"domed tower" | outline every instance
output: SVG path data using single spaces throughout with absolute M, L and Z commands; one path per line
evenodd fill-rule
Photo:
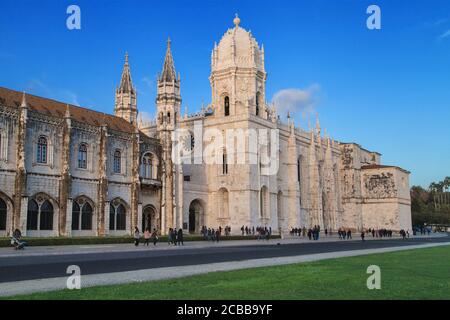
M 264 48 L 259 46 L 257 42 L 250 32 L 240 27 L 240 20 L 237 14 L 234 20 L 234 28 L 228 30 L 223 36 L 218 45 L 216 43 L 212 52 L 210 81 L 212 92 L 212 104 L 215 111 L 215 117 L 223 117 L 246 114 L 247 115 L 253 114 L 262 117 L 267 117 L 266 111 L 264 107 L 265 97 L 265 83 L 267 76 L 264 65 Z

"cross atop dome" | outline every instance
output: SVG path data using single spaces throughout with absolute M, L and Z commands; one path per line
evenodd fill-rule
M 233 21 L 233 24 L 234 22 L 236 28 L 238 27 L 241 21 L 240 18 L 239 18 L 237 13 L 235 13 L 235 17 Z

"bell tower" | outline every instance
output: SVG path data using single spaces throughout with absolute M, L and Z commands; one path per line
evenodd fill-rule
M 168 38 L 166 52 L 162 72 L 158 77 L 157 86 L 157 95 L 156 99 L 157 113 L 157 130 L 162 146 L 162 196 L 161 211 L 162 219 L 161 224 L 162 232 L 166 233 L 168 229 L 176 227 L 175 201 L 174 192 L 174 180 L 175 170 L 171 156 L 172 150 L 172 133 L 177 127 L 180 116 L 181 97 L 180 92 L 180 77 L 176 75 L 171 49 L 171 42 Z

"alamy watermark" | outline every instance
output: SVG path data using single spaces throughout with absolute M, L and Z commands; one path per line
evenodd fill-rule
M 66 273 L 70 275 L 67 279 L 66 284 L 67 289 L 71 290 L 76 289 L 81 289 L 81 270 L 79 266 L 77 265 L 71 265 L 67 267 Z
M 381 10 L 379 6 L 377 5 L 371 5 L 367 8 L 366 13 L 371 15 L 366 19 L 366 25 L 369 30 L 380 30 L 381 28 Z
M 172 131 L 172 157 L 174 164 L 196 164 L 219 165 L 258 165 L 262 175 L 277 175 L 279 167 L 279 152 L 280 148 L 279 139 L 279 130 L 263 128 L 231 129 L 221 130 L 217 128 L 210 128 L 204 129 L 201 121 L 195 121 L 193 130 L 180 128 Z
M 369 290 L 377 289 L 381 289 L 381 270 L 379 266 L 375 265 L 369 265 L 367 269 L 366 273 L 371 275 L 368 278 L 366 283 Z
M 79 6 L 77 5 L 70 5 L 69 7 L 68 5 L 66 12 L 69 16 L 66 21 L 66 25 L 69 30 L 80 30 L 81 28 L 81 10 Z

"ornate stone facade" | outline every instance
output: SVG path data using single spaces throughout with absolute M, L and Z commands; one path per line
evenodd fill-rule
M 169 39 L 162 72 L 157 79 L 156 122 L 147 124 L 138 120 L 137 93 L 132 82 L 129 62 L 126 56 L 120 84 L 115 93 L 114 116 L 7 89 L 0 87 L 0 235 L 6 235 L 17 227 L 29 236 L 53 236 L 118 235 L 131 234 L 134 227 L 158 229 L 164 234 L 169 227 L 181 228 L 198 234 L 202 225 L 213 227 L 230 226 L 233 234 L 238 234 L 242 225 L 271 227 L 274 233 L 287 232 L 290 228 L 316 225 L 335 230 L 341 227 L 356 229 L 371 228 L 411 229 L 411 221 L 408 172 L 397 167 L 380 165 L 380 153 L 367 151 L 357 144 L 339 142 L 322 135 L 319 123 L 309 132 L 296 127 L 290 119 L 285 123 L 280 122 L 275 105 L 266 104 L 266 78 L 264 52 L 250 32 L 240 27 L 240 20 L 236 16 L 233 28 L 229 29 L 212 51 L 210 79 L 212 102 L 195 115 L 181 115 L 181 77 L 176 74 Z M 198 125 L 205 131 L 211 128 L 221 133 L 233 128 L 240 136 L 252 130 L 268 129 L 277 131 L 278 150 L 253 150 L 248 144 L 237 147 L 235 151 L 224 149 L 220 155 L 226 164 L 207 164 L 194 158 L 194 164 L 177 164 L 173 158 L 173 133 L 181 128 L 190 133 L 183 141 L 185 149 L 207 148 L 202 138 L 194 139 Z M 261 161 L 264 152 L 277 152 L 279 167 L 275 174 L 267 174 Z M 258 163 L 227 163 L 230 157 L 258 158 Z

